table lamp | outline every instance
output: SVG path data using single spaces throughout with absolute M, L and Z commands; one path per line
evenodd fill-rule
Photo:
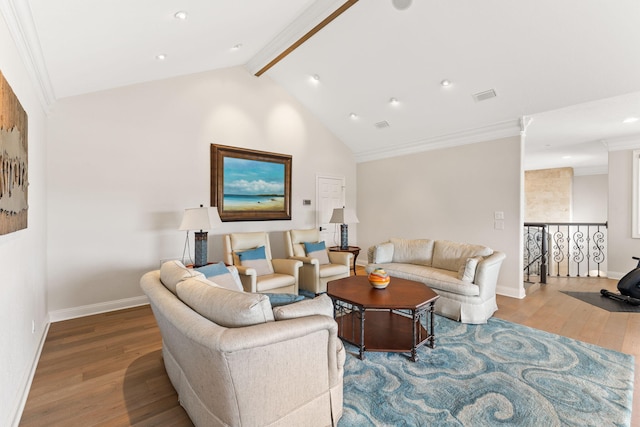
M 204 207 L 201 204 L 199 208 L 186 208 L 184 214 L 179 230 L 183 231 L 187 230 L 187 240 L 184 247 L 188 247 L 188 234 L 190 230 L 195 232 L 195 242 L 194 267 L 200 267 L 207 264 L 207 246 L 208 232 L 203 230 L 209 230 L 219 226 L 223 223 L 220 218 L 216 207 Z
M 357 223 L 359 222 L 354 212 L 350 209 L 343 207 L 341 208 L 335 208 L 330 219 L 329 223 L 341 224 L 341 240 L 340 249 L 348 249 L 348 223 Z

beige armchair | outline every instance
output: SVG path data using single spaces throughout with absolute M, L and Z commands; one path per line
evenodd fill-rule
M 353 254 L 346 252 L 332 252 L 327 250 L 328 259 L 329 263 L 321 263 L 318 258 L 308 257 L 305 251 L 304 242 L 312 243 L 319 242 L 320 236 L 318 229 L 313 228 L 304 230 L 291 230 L 285 232 L 285 250 L 289 259 L 297 260 L 304 262 L 300 271 L 300 277 L 299 288 L 317 294 L 326 292 L 327 288 L 327 282 L 349 276 Z
M 269 236 L 266 232 L 253 232 L 249 233 L 232 233 L 223 237 L 224 262 L 236 266 L 245 292 L 282 293 L 298 294 L 299 278 L 299 270 L 302 265 L 301 261 L 289 259 L 272 259 Z M 264 259 L 254 260 L 258 265 L 253 265 L 248 261 L 242 261 L 243 253 L 259 248 L 264 248 Z

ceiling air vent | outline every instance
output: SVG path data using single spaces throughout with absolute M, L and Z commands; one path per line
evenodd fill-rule
M 474 94 L 473 95 L 474 100 L 478 102 L 493 98 L 497 96 L 497 95 L 494 89 L 490 89 L 490 90 L 485 91 Z
M 391 125 L 386 121 L 382 121 L 375 123 L 375 125 L 374 126 L 379 129 L 383 129 L 388 127 Z

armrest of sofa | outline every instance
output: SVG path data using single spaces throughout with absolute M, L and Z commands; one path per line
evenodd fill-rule
M 330 263 L 335 264 L 344 265 L 350 268 L 352 262 L 353 254 L 349 252 L 335 252 L 329 251 L 328 254 Z
M 285 274 L 293 276 L 298 277 L 299 268 L 302 266 L 303 262 L 299 260 L 293 259 L 272 259 L 271 261 L 275 272 L 281 274 Z
M 475 276 L 474 282 L 479 288 L 480 296 L 484 298 L 495 295 L 496 291 L 497 282 L 501 265 L 506 256 L 503 252 L 495 251 L 492 255 L 488 256 L 478 263 Z

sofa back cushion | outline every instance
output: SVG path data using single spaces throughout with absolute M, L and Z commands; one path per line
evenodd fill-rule
M 461 267 L 465 267 L 468 258 L 479 257 L 485 257 L 490 255 L 494 252 L 489 248 L 485 246 L 453 242 L 442 240 L 437 240 L 434 245 L 432 265 L 433 267 L 456 272 L 460 271 Z
M 393 245 L 393 257 L 392 262 L 399 263 L 407 263 L 427 266 L 431 266 L 434 246 L 434 241 L 430 239 L 409 239 L 391 238 L 390 241 Z
M 295 230 L 290 230 L 291 243 L 292 243 L 293 256 L 300 257 L 305 257 L 306 253 L 304 245 L 304 242 L 318 242 L 320 238 L 319 232 L 317 228 L 311 228 L 313 229 Z
M 183 263 L 177 260 L 173 260 L 162 263 L 160 270 L 160 279 L 164 286 L 176 295 L 176 285 L 180 282 L 189 278 L 196 277 L 204 277 L 202 273 L 188 268 L 183 265 Z
M 261 294 L 240 292 L 223 288 L 209 281 L 205 278 L 200 277 L 185 280 L 177 284 L 177 294 L 180 299 L 200 315 L 221 326 L 229 328 L 241 327 L 274 321 L 273 311 L 268 297 Z

